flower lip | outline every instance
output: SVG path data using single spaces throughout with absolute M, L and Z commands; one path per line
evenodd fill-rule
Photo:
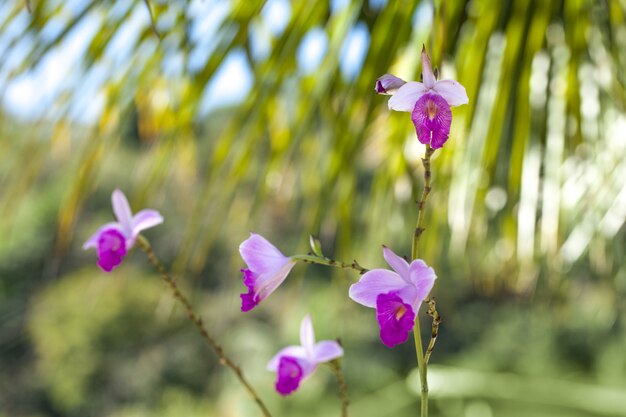
M 447 140 L 449 136 L 452 119 L 452 115 L 449 105 L 439 94 L 427 93 L 418 99 L 412 112 L 411 117 L 415 127 L 417 136 L 419 141 L 424 144 L 430 144 L 433 149 L 441 148 Z
M 380 329 L 380 338 L 384 345 L 391 348 L 406 341 L 414 325 L 415 313 L 410 305 L 403 302 L 397 294 L 391 293 L 377 295 L 377 305 L 376 307 L 377 319 Z
M 127 254 L 126 245 L 126 240 L 123 234 L 118 230 L 114 228 L 106 229 L 99 235 L 97 247 L 98 261 L 98 266 L 105 271 L 109 272 L 121 263 L 123 258 Z
M 277 381 L 275 385 L 276 389 L 281 395 L 285 396 L 290 394 L 297 390 L 303 378 L 304 374 L 303 370 L 295 357 L 283 356 L 280 360 L 277 373 Z

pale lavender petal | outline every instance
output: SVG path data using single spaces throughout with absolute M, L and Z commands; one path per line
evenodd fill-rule
M 414 283 L 416 290 L 416 299 L 411 303 L 416 313 L 419 308 L 419 306 L 423 301 L 428 296 L 434 285 L 434 283 L 437 277 L 433 268 L 429 267 L 423 260 L 417 259 L 412 262 L 410 266 L 410 280 Z
M 417 101 L 421 97 L 426 93 L 427 89 L 423 83 L 411 81 L 413 82 L 408 82 L 398 89 L 393 96 L 389 99 L 388 106 L 390 110 L 412 112 Z
M 469 103 L 469 99 L 465 89 L 461 84 L 456 81 L 452 80 L 442 80 L 437 82 L 433 88 L 433 90 L 442 96 L 447 102 L 451 106 L 457 106 Z
M 391 74 L 385 74 L 377 79 L 375 89 L 378 94 L 382 94 L 391 95 L 398 89 L 406 83 L 405 81 Z
M 313 348 L 315 344 L 315 336 L 313 327 L 310 315 L 306 315 L 303 319 L 301 323 L 300 332 L 300 340 L 301 344 L 304 348 L 309 356 L 312 356 L 313 352 Z
M 415 287 L 404 280 L 396 273 L 385 269 L 376 269 L 366 272 L 357 283 L 351 285 L 349 292 L 349 297 L 356 302 L 370 308 L 375 308 L 377 296 L 382 293 L 396 292 L 408 300 L 413 300 L 415 296 Z
M 155 210 L 149 209 L 145 209 L 138 212 L 133 218 L 133 236 L 135 237 L 142 231 L 160 224 L 163 223 L 163 218 L 160 213 Z
M 302 346 L 298 346 L 292 345 L 294 346 L 289 346 L 282 349 L 270 360 L 267 366 L 267 370 L 274 372 L 278 369 L 278 365 L 281 357 L 288 356 L 301 359 L 305 359 L 307 358 L 305 350 Z
M 422 60 L 422 77 L 424 85 L 428 89 L 432 89 L 436 83 L 436 79 L 432 69 L 431 61 L 424 47 L 421 54 Z
M 380 329 L 380 337 L 383 344 L 390 348 L 405 342 L 414 325 L 415 315 L 410 304 L 404 303 L 397 294 L 391 293 L 389 294 L 381 294 L 377 297 L 376 308 L 377 318 Z
M 289 262 L 289 258 L 285 257 L 277 248 L 264 238 L 257 234 L 251 233 L 249 238 L 242 242 L 239 248 L 240 253 L 243 259 L 251 270 L 257 273 L 262 274 L 267 271 L 275 270 L 281 268 L 285 263 Z
M 133 223 L 133 219 L 132 212 L 129 205 L 128 201 L 126 197 L 121 190 L 115 189 L 112 195 L 112 205 L 114 213 L 125 235 L 128 236 L 132 235 Z
M 386 261 L 392 268 L 392 269 L 396 271 L 400 277 L 408 283 L 411 283 L 409 276 L 409 265 L 407 261 L 403 258 L 395 254 L 391 249 L 386 246 L 383 246 L 383 254 Z
M 121 232 L 121 227 L 118 223 L 114 222 L 109 222 L 97 229 L 97 231 L 83 244 L 82 248 L 86 250 L 90 248 L 97 248 L 98 244 L 98 240 L 100 236 L 105 230 L 110 229 L 116 229 Z
M 450 108 L 446 101 L 439 94 L 429 93 L 422 96 L 415 105 L 411 117 L 416 129 L 417 136 L 419 141 L 424 144 L 430 144 L 433 149 L 441 148 L 447 139 L 449 135 L 452 116 Z
M 313 353 L 313 361 L 317 363 L 327 362 L 337 358 L 343 356 L 343 349 L 339 343 L 335 341 L 326 340 L 318 343 L 314 346 Z
M 255 284 L 255 289 L 257 289 L 259 296 L 259 300 L 263 300 L 273 292 L 284 281 L 296 262 L 294 261 L 287 260 L 287 263 L 277 270 L 260 275 L 259 278 Z

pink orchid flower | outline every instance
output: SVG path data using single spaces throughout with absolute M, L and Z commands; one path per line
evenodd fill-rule
M 367 307 L 375 308 L 380 329 L 380 339 L 389 348 L 407 341 L 409 333 L 413 328 L 415 319 L 421 304 L 430 292 L 434 284 L 436 277 L 434 270 L 426 265 L 422 260 L 416 259 L 410 264 L 387 247 L 383 247 L 384 258 L 394 271 L 383 269 L 373 269 L 364 274 L 359 281 L 351 286 L 349 290 L 349 295 L 351 299 Z
M 243 281 L 248 289 L 248 293 L 243 293 L 240 295 L 242 302 L 241 311 L 246 312 L 257 306 L 262 300 L 266 298 L 281 285 L 297 261 L 285 256 L 273 245 L 263 237 L 257 234 L 251 233 L 249 238 L 242 243 L 239 248 L 240 253 L 249 268 L 240 270 L 243 274 Z
M 288 395 L 297 390 L 301 382 L 312 374 L 319 364 L 333 360 L 343 355 L 343 350 L 339 343 L 335 341 L 327 340 L 316 343 L 313 326 L 310 315 L 306 315 L 302 320 L 300 330 L 300 346 L 289 346 L 281 350 L 272 358 L 268 364 L 267 369 L 273 372 L 277 372 L 276 390 L 283 396 Z
M 100 227 L 83 245 L 83 249 L 96 248 L 98 256 L 98 266 L 108 273 L 114 268 L 121 263 L 123 258 L 126 254 L 133 246 L 138 235 L 144 230 L 162 223 L 164 218 L 156 211 L 151 209 L 142 210 L 133 216 L 127 199 L 121 190 L 115 189 L 112 195 L 112 204 L 114 213 L 118 222 L 110 222 Z
M 418 139 L 422 144 L 429 144 L 434 149 L 441 148 L 447 140 L 449 136 L 452 118 L 451 107 L 467 104 L 469 100 L 465 88 L 455 80 L 437 80 L 433 72 L 430 59 L 423 46 L 422 55 L 422 74 L 423 82 L 407 82 L 390 74 L 383 75 L 376 82 L 376 93 L 392 95 L 388 103 L 390 110 L 411 112 L 411 118 L 415 126 Z

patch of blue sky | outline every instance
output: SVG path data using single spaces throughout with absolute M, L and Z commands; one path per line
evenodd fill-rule
M 309 74 L 318 69 L 328 49 L 328 37 L 325 31 L 318 27 L 319 28 L 314 28 L 307 32 L 297 50 L 296 57 L 299 68 L 305 74 Z
M 424 28 L 429 28 L 432 26 L 434 17 L 434 11 L 433 4 L 429 1 L 422 1 L 417 7 L 414 13 L 412 21 L 413 25 L 416 30 L 424 30 Z
M 291 4 L 286 0 L 268 0 L 261 11 L 261 15 L 263 22 L 273 36 L 278 36 L 282 34 L 286 28 L 291 17 Z
M 344 9 L 349 6 L 350 2 L 350 0 L 331 0 L 330 4 L 331 14 L 335 14 L 343 10 Z
M 11 80 L 7 87 L 3 103 L 8 111 L 26 120 L 34 120 L 49 114 L 49 109 L 53 108 L 55 101 L 60 93 L 65 89 L 73 88 L 81 90 L 86 87 L 82 82 L 78 85 L 71 85 L 82 79 L 78 68 L 89 42 L 99 27 L 93 24 L 86 18 L 81 21 L 70 33 L 63 43 L 46 54 L 38 65 L 19 76 Z M 17 53 L 25 50 L 17 45 L 13 48 L 12 52 Z M 16 57 L 15 62 L 22 62 L 24 57 Z
M 353 80 L 361 71 L 367 52 L 370 42 L 370 35 L 366 25 L 362 22 L 359 22 L 350 30 L 342 46 L 340 53 L 340 69 L 344 77 L 348 80 Z
M 119 28 L 105 47 L 104 55 L 112 66 L 114 68 L 121 64 L 130 60 L 132 55 L 136 52 L 137 42 L 142 30 L 150 24 L 149 17 L 145 11 L 135 8 L 126 21 L 121 24 Z
M 384 8 L 387 5 L 388 1 L 389 0 L 369 0 L 369 5 L 372 9 L 376 10 L 380 10 Z
M 253 75 L 244 50 L 238 49 L 233 51 L 228 55 L 204 90 L 200 106 L 198 117 L 203 117 L 214 109 L 238 104 L 245 100 L 250 92 L 253 85 Z
M 188 17 L 191 21 L 190 38 L 191 42 L 194 46 L 188 56 L 187 70 L 192 73 L 199 72 L 205 65 L 217 45 L 218 40 L 224 35 L 217 32 L 223 22 L 228 16 L 231 10 L 231 6 L 230 2 L 203 1 L 197 0 L 191 3 L 188 13 Z

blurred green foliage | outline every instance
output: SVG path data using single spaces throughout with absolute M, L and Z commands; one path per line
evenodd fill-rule
M 287 254 L 307 251 L 309 232 L 320 236 L 325 252 L 346 261 L 356 258 L 365 268 L 382 267 L 381 243 L 408 254 L 417 210 L 413 202 L 421 189 L 421 148 L 407 114 L 388 112 L 385 98 L 373 94 L 374 79 L 389 71 L 407 80 L 419 78 L 421 44 L 426 44 L 443 77 L 458 79 L 467 89 L 471 104 L 455 109 L 451 139 L 433 160 L 434 187 L 429 206 L 421 256 L 439 272 L 435 293 L 444 321 L 433 360 L 433 411 L 439 416 L 626 416 L 617 399 L 626 396 L 626 183 L 626 88 L 626 3 L 622 0 L 537 0 L 407 1 L 150 0 L 155 23 L 151 23 L 145 1 L 32 0 L 30 14 L 22 1 L 2 3 L 0 12 L 0 184 L 0 416 L 253 416 L 259 413 L 233 377 L 219 366 L 139 252 L 108 276 L 96 269 L 94 253 L 81 251 L 82 242 L 111 216 L 109 198 L 115 186 L 124 189 L 134 209 L 156 207 L 167 221 L 146 234 L 206 320 L 208 328 L 242 366 L 277 416 L 339 415 L 333 374 L 323 367 L 293 396 L 282 400 L 273 391 L 273 375 L 263 369 L 268 359 L 282 346 L 295 343 L 301 317 L 311 311 L 319 338 L 341 338 L 347 351 L 344 366 L 355 416 L 417 415 L 413 351 L 409 344 L 388 351 L 379 342 L 373 313 L 347 300 L 347 287 L 358 277 L 349 272 L 298 265 L 284 286 L 252 314 L 239 314 L 240 261 L 236 248 L 251 230 L 265 235 Z M 228 84 L 220 74 L 233 56 L 243 62 L 251 82 L 238 103 L 217 82 Z M 312 37 L 323 44 L 320 61 L 308 57 Z M 11 104 L 35 94 L 28 111 L 19 113 Z M 58 89 L 45 94 L 47 77 L 60 77 Z M 234 70 L 234 86 L 247 78 Z M 286 9 L 284 22 L 273 12 Z

